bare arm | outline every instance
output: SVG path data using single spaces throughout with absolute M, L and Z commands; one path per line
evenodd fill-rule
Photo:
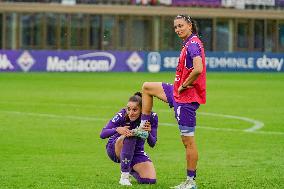
M 202 72 L 203 70 L 202 58 L 199 56 L 197 56 L 193 58 L 193 69 L 189 76 L 179 88 L 179 90 L 178 88 L 179 93 L 188 88 L 191 88 L 193 83 L 198 77 Z

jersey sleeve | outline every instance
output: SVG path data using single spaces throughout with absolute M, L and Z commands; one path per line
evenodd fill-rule
M 187 51 L 188 55 L 193 59 L 194 57 L 199 56 L 201 57 L 201 49 L 200 45 L 196 42 L 195 41 L 191 41 L 191 42 L 188 46 Z
M 116 128 L 122 125 L 124 120 L 125 112 L 123 109 L 115 115 L 106 125 L 102 130 L 100 136 L 100 138 L 104 139 L 109 137 L 117 133 L 116 130 Z
M 156 143 L 157 139 L 157 135 L 158 121 L 158 117 L 156 113 L 152 113 L 150 121 L 151 125 L 151 132 L 149 133 L 149 137 L 147 139 L 147 143 L 148 143 L 150 147 L 154 147 Z
M 202 53 L 201 49 L 198 43 L 193 41 L 190 41 L 192 42 L 188 45 L 187 50 L 186 63 L 186 67 L 189 69 L 193 67 L 193 58 L 199 56 L 201 57 L 201 53 Z

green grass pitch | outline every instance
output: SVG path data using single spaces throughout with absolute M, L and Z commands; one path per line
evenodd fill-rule
M 13 188 L 74 189 L 97 188 L 95 189 L 123 188 L 118 183 L 120 175 L 119 165 L 109 160 L 105 152 L 105 145 L 107 141 L 99 138 L 99 133 L 109 119 L 126 104 L 129 96 L 140 89 L 144 81 L 156 81 L 173 82 L 174 73 L 161 73 L 157 74 L 141 73 L 0 73 L 0 189 Z M 284 188 L 284 74 L 268 73 L 207 73 L 207 104 L 200 107 L 197 114 L 197 121 L 196 138 L 199 151 L 198 174 L 197 181 L 199 189 L 212 188 L 221 189 Z M 165 104 L 155 99 L 154 109 L 159 115 L 158 141 L 154 149 L 147 146 L 146 151 L 154 162 L 157 173 L 157 184 L 152 186 L 133 183 L 133 188 L 158 188 L 165 189 L 180 183 L 185 177 L 185 155 L 172 110 Z

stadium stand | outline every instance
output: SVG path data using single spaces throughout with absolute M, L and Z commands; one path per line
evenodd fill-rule
M 284 0 L 260 0 L 256 1 L 252 0 L 0 0 L 0 2 L 10 2 L 33 3 L 61 3 L 64 1 L 75 1 L 76 4 L 96 4 L 119 5 L 151 5 L 155 6 L 160 5 L 160 6 L 165 5 L 187 7 L 210 7 L 214 8 L 223 7 L 249 9 L 259 9 L 280 8 L 284 8 Z
M 133 50 L 138 48 L 142 50 L 177 50 L 179 46 L 178 40 L 170 26 L 175 15 L 182 13 L 189 14 L 198 21 L 202 39 L 206 41 L 205 45 L 205 49 L 209 51 L 226 51 L 230 52 L 239 51 L 270 52 L 284 52 L 284 0 L 260 0 L 256 1 L 250 0 L 36 0 L 0 0 L 0 31 L 4 31 L 0 34 L 0 47 L 3 49 L 87 49 L 110 50 Z M 134 37 L 139 35 L 139 39 Z M 44 2 L 45 6 L 41 6 Z M 160 39 L 164 39 L 163 43 Z

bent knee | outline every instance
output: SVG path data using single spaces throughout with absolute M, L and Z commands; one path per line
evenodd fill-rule
M 155 96 L 165 101 L 166 99 L 166 95 L 165 97 L 163 86 L 162 88 L 162 83 L 160 82 L 144 82 L 142 88 L 142 92 L 143 94 L 147 94 L 153 96 Z
M 144 82 L 142 87 L 142 91 L 146 91 L 150 89 L 151 89 L 151 82 Z

